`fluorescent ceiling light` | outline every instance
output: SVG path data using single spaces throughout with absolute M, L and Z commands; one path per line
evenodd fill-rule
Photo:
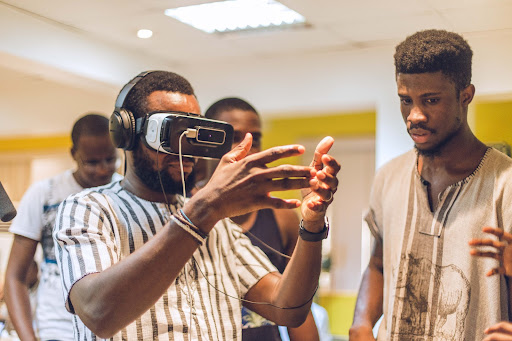
M 150 30 L 148 29 L 141 29 L 137 32 L 137 36 L 142 39 L 146 39 L 151 37 L 153 34 L 154 33 Z
M 242 30 L 249 30 L 272 27 L 285 26 L 290 26 L 305 23 L 305 18 L 301 15 L 278 2 L 273 0 L 227 0 L 212 3 L 208 3 L 165 10 L 165 15 L 169 16 L 208 33 L 218 33 Z

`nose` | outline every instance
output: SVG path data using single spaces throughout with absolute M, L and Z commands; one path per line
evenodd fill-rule
M 412 106 L 407 116 L 407 121 L 413 123 L 413 124 L 421 122 L 425 122 L 427 121 L 427 117 L 424 112 L 422 108 L 417 105 L 413 105 L 415 106 Z
M 95 171 L 98 176 L 104 176 L 111 175 L 114 173 L 116 164 L 115 161 L 107 160 L 102 160 L 96 164 Z

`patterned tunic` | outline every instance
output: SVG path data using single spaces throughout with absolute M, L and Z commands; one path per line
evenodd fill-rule
M 229 220 L 222 220 L 213 228 L 203 246 L 199 247 L 175 281 L 153 307 L 114 336 L 112 340 L 186 340 L 231 340 L 241 340 L 241 301 L 237 298 L 243 298 L 249 289 L 265 275 L 276 270 L 262 251 L 253 246 L 240 227 Z M 124 190 L 118 182 L 68 198 L 60 207 L 54 237 L 58 245 L 56 249 L 57 260 L 62 270 L 62 280 L 66 296 L 75 282 L 88 274 L 99 272 L 120 261 L 139 248 L 160 230 L 182 204 L 182 198 L 178 196 L 178 203 L 169 207 L 165 204 L 146 201 Z M 79 317 L 74 315 L 75 340 L 94 340 L 98 338 L 81 322 Z M 68 298 L 66 306 L 70 312 L 74 312 Z
M 501 276 L 485 277 L 486 272 L 496 266 L 496 260 L 470 257 L 468 241 L 473 238 L 482 238 L 485 234 L 480 230 L 485 226 L 500 227 L 512 233 L 512 159 L 494 149 L 488 149 L 476 170 L 466 178 L 446 188 L 439 196 L 439 204 L 432 213 L 430 209 L 425 181 L 421 179 L 416 167 L 417 153 L 411 151 L 391 161 L 377 173 L 370 201 L 370 211 L 366 218 L 373 235 L 383 243 L 384 285 L 383 319 L 378 334 L 378 340 L 481 340 L 484 336 L 483 330 L 499 321 L 508 319 L 508 294 L 505 278 Z

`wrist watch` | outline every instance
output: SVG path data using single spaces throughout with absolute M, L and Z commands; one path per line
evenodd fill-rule
M 330 225 L 328 220 L 326 216 L 325 218 L 324 227 L 320 232 L 316 233 L 311 232 L 306 230 L 303 225 L 303 220 L 301 219 L 299 232 L 299 236 L 304 240 L 313 242 L 320 241 L 327 238 L 329 230 Z

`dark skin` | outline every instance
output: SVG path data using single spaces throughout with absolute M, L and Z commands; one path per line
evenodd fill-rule
M 248 132 L 253 136 L 253 143 L 249 154 L 253 154 L 261 151 L 261 146 L 260 139 L 262 135 L 261 126 L 261 122 L 258 114 L 252 111 L 248 111 L 237 109 L 233 109 L 218 113 L 215 119 L 230 123 L 234 129 L 234 136 L 233 147 L 239 144 Z M 274 214 L 286 255 L 291 256 L 297 242 L 299 219 L 297 215 L 293 210 L 279 209 L 273 209 Z M 288 328 L 288 333 L 291 341 L 312 341 L 319 340 L 319 336 L 312 313 L 310 312 L 305 322 L 299 328 Z M 230 218 L 242 227 L 244 231 L 250 231 L 256 221 L 257 215 L 257 210 L 240 216 Z
M 30 274 L 30 270 L 39 241 L 15 234 L 6 271 L 5 290 L 5 300 L 8 307 L 16 307 L 9 310 L 10 318 L 21 340 L 36 340 L 35 333 L 32 326 L 33 319 L 29 300 Z M 109 134 L 99 136 L 81 135 L 76 146 L 71 149 L 71 155 L 77 163 L 77 169 L 73 174 L 76 181 L 84 188 L 102 185 L 109 183 L 115 171 L 115 162 L 117 158 L 117 152 L 110 139 Z
M 512 235 L 500 228 L 489 227 L 485 227 L 481 230 L 487 234 L 488 238 L 479 238 L 470 240 L 469 244 L 472 248 L 469 253 L 475 257 L 491 258 L 497 260 L 497 266 L 489 270 L 486 276 L 505 275 L 509 284 L 512 274 Z M 512 323 L 508 321 L 502 321 L 486 329 L 485 332 L 487 335 L 484 341 L 499 340 L 512 340 Z
M 439 196 L 447 187 L 464 179 L 475 170 L 485 153 L 487 147 L 474 136 L 469 127 L 467 120 L 467 111 L 475 92 L 474 86 L 470 85 L 458 92 L 454 84 L 447 76 L 440 72 L 433 73 L 407 74 L 398 74 L 396 79 L 402 115 L 408 131 L 419 153 L 418 160 L 418 171 L 422 178 L 429 182 L 427 189 L 430 206 L 433 212 L 439 204 Z M 383 288 L 383 260 L 382 245 L 376 240 L 368 267 L 363 275 L 355 310 L 354 319 L 350 332 L 350 340 L 374 340 L 372 329 L 375 324 L 382 314 Z
M 325 212 L 329 203 L 325 201 L 331 196 L 338 183 L 336 176 L 340 167 L 338 162 L 327 154 L 333 142 L 333 138 L 325 138 L 317 147 L 317 162 L 311 167 L 284 165 L 268 169 L 266 164 L 281 158 L 302 154 L 305 148 L 295 145 L 272 148 L 257 154 L 249 155 L 253 137 L 248 133 L 241 144 L 223 157 L 208 184 L 196 193 L 182 208 L 185 213 L 204 233 L 208 233 L 221 218 L 239 216 L 260 208 L 296 208 L 300 206 L 306 228 L 312 232 L 322 231 Z M 162 229 L 137 251 L 102 272 L 88 275 L 77 281 L 70 291 L 70 299 L 81 320 L 97 335 L 103 338 L 109 338 L 153 306 L 175 279 L 196 250 L 198 246 L 192 236 L 170 220 Z M 244 298 L 251 301 L 269 302 L 282 307 L 298 306 L 308 301 L 314 292 L 320 271 L 321 243 L 299 241 L 288 268 L 282 276 L 272 273 L 265 276 L 249 290 Z M 199 114 L 199 106 L 194 96 L 171 92 L 155 91 L 148 98 L 148 111 L 179 111 Z M 310 303 L 296 309 L 284 310 L 269 306 L 246 303 L 250 309 L 279 324 L 298 326 L 304 321 L 310 308 Z M 127 152 L 127 171 L 122 184 L 127 190 L 144 199 L 164 203 L 166 199 L 162 192 L 149 190 L 136 175 L 133 168 L 133 152 Z M 180 171 L 176 164 L 179 157 L 150 150 L 144 144 L 140 144 L 143 153 L 154 161 L 152 166 L 168 173 L 173 179 L 180 180 Z M 303 202 L 269 197 L 270 191 L 304 188 Z M 192 170 L 192 161 L 187 169 Z

